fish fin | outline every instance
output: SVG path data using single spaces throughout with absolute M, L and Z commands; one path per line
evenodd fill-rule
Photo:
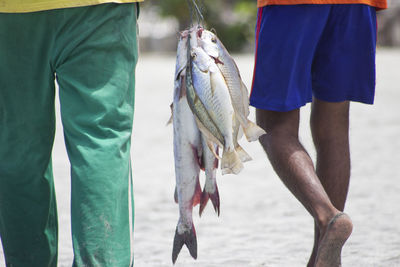
M 193 224 L 192 222 L 192 226 L 189 232 L 184 232 L 183 234 L 179 234 L 178 232 L 178 228 L 176 228 L 176 230 L 173 244 L 172 259 L 174 265 L 180 252 L 184 244 L 185 244 L 188 249 L 191 256 L 195 259 L 197 259 L 197 243 L 196 232 Z
M 226 151 L 225 148 L 222 157 L 221 164 L 222 174 L 225 174 L 229 173 L 238 174 L 243 168 L 243 164 L 239 157 L 238 153 L 234 150 L 230 151 Z
M 171 116 L 167 122 L 166 125 L 167 126 L 172 123 L 173 119 L 173 103 L 171 103 L 170 106 L 171 112 Z
M 173 118 L 172 114 L 171 116 L 167 122 L 166 125 L 167 126 L 172 123 L 173 119 Z
M 238 144 L 237 144 L 235 148 L 235 149 L 238 154 L 241 161 L 244 162 L 251 161 L 252 159 L 250 155 Z
M 226 168 L 221 170 L 222 175 L 229 174 L 233 174 L 233 171 L 230 169 Z
M 216 191 L 212 194 L 210 196 L 211 201 L 213 205 L 214 209 L 218 216 L 220 216 L 220 201 L 219 192 L 216 184 Z
M 266 134 L 265 130 L 260 127 L 256 124 L 248 120 L 247 123 L 246 127 L 243 127 L 244 133 L 248 141 L 250 142 L 258 140 L 259 137 L 265 134 Z
M 199 216 L 201 216 L 208 201 L 210 198 L 213 205 L 214 209 L 218 216 L 220 215 L 220 201 L 218 188 L 216 182 L 215 184 L 215 188 L 214 192 L 206 192 L 208 191 L 204 188 L 203 192 L 202 193 L 200 205 Z
M 199 214 L 200 218 L 202 214 L 206 205 L 207 205 L 207 203 L 210 197 L 208 192 L 204 191 L 206 190 L 204 188 L 201 196 L 199 212 Z
M 207 141 L 207 145 L 209 149 L 213 154 L 216 157 L 217 161 L 219 160 L 217 159 L 221 159 L 219 155 L 218 154 L 218 146 L 217 149 L 214 149 L 214 143 L 212 141 L 208 140 Z M 218 166 L 218 162 L 217 163 Z
M 177 188 L 175 185 L 174 198 L 174 200 L 177 204 L 178 202 L 178 195 Z
M 196 180 L 195 193 L 194 191 L 193 202 L 193 207 L 200 203 L 201 201 L 202 190 L 201 189 L 199 180 L 199 176 L 197 176 Z

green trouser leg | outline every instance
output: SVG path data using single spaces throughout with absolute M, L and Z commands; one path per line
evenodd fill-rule
M 52 42 L 42 42 L 38 45 L 30 45 L 30 41 L 38 41 L 37 35 L 47 35 L 47 29 L 37 27 L 33 33 L 32 28 L 46 21 L 32 14 L 22 16 L 7 14 L 0 14 L 0 233 L 7 266 L 56 266 L 57 260 L 57 214 L 51 164 L 51 152 L 55 130 L 54 99 L 54 75 L 47 61 L 50 57 L 49 49 Z M 31 28 L 29 23 L 35 20 Z
M 27 58 L 24 65 L 20 62 L 3 75 L 4 63 L 0 68 L 0 103 L 8 101 L 6 107 L 0 106 L 0 120 L 7 130 L 0 132 L 0 156 L 9 160 L 0 163 L 1 191 L 10 191 L 12 182 L 16 184 L 13 196 L 0 203 L 0 231 L 7 263 L 17 266 L 56 266 L 56 215 L 50 165 L 50 154 L 54 133 L 54 122 L 52 78 L 55 72 L 60 91 L 61 112 L 67 149 L 71 165 L 71 203 L 72 235 L 74 251 L 74 266 L 128 266 L 132 264 L 131 236 L 133 225 L 133 210 L 130 169 L 130 143 L 134 104 L 134 71 L 137 59 L 136 30 L 136 4 L 106 4 L 96 6 L 32 13 L 33 19 L 24 26 L 33 30 L 28 38 L 8 45 L 12 47 L 26 42 L 49 54 L 46 58 L 38 56 L 38 61 L 46 61 L 42 64 L 50 68 L 47 89 L 38 77 L 44 76 L 44 67 L 32 66 L 33 59 Z M 44 257 L 42 262 L 29 261 L 20 255 L 14 256 L 29 236 L 26 232 L 21 233 L 20 229 L 36 220 L 41 231 L 31 230 L 31 235 L 42 232 L 44 245 L 39 245 L 37 255 L 52 254 Z M 21 213 L 21 217 L 13 219 L 15 210 L 9 210 L 9 206 L 22 201 L 28 189 L 33 197 L 20 205 L 26 210 L 32 210 L 32 199 L 39 205 L 41 201 L 54 209 L 51 216 L 34 211 L 37 218 L 31 218 Z M 21 78 L 14 78 L 25 65 L 24 73 L 40 69 L 27 84 L 31 89 L 35 98 L 26 100 L 24 87 L 18 95 Z M 25 186 L 26 180 L 46 180 L 51 186 L 52 198 L 32 186 Z M 31 119 L 25 117 L 21 110 L 29 107 L 28 116 L 37 116 L 51 126 L 48 134 Z M 14 127 L 21 126 L 20 120 L 25 120 L 24 127 L 40 128 L 37 134 L 26 131 L 24 136 L 16 140 L 13 131 L 22 132 Z M 33 177 L 27 177 L 20 164 L 26 164 Z M 46 135 L 41 139 L 48 142 L 47 148 L 37 140 L 40 135 Z M 27 148 L 25 139 L 31 142 L 36 146 Z M 26 253 L 30 253 L 34 242 L 27 246 Z M 6 39 L 2 34 L 0 25 L 0 44 Z M 13 78 L 14 84 L 2 83 Z M 30 156 L 35 157 L 35 162 L 26 158 Z M 44 17 L 45 24 L 37 24 Z M 43 110 L 46 105 L 50 106 L 50 110 Z M 10 47 L 0 47 L 3 52 Z M 25 221 L 15 226 L 17 220 Z M 18 59 L 12 58 L 10 64 Z M 38 168 L 43 165 L 44 172 Z M 13 29 L 7 35 L 12 36 Z
M 88 12 L 81 14 L 83 22 L 78 20 L 67 29 L 71 31 L 68 37 L 59 41 L 66 43 L 71 42 L 64 54 L 60 52 L 60 59 L 57 63 L 57 79 L 60 89 L 61 112 L 67 149 L 71 164 L 71 182 L 72 202 L 71 207 L 73 244 L 75 256 L 74 266 L 128 266 L 131 260 L 130 245 L 131 234 L 129 212 L 130 143 L 134 104 L 134 71 L 137 58 L 136 37 L 136 14 L 133 5 L 120 5 L 111 13 L 109 4 L 96 7 L 96 12 Z M 84 21 L 90 21 L 97 24 L 95 27 L 87 29 L 79 27 Z

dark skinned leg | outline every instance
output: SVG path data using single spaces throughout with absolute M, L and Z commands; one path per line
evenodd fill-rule
M 322 239 L 319 254 L 317 267 L 326 266 L 339 266 L 341 248 L 348 236 L 351 226 L 351 222 L 347 215 L 342 216 L 339 210 L 334 207 L 323 187 L 316 173 L 312 160 L 298 140 L 299 114 L 299 110 L 284 112 L 276 112 L 257 109 L 256 117 L 258 125 L 265 129 L 267 134 L 260 138 L 260 142 L 266 152 L 271 163 L 274 169 L 285 185 L 292 193 L 303 205 L 313 217 L 319 230 L 319 235 Z
M 311 214 L 320 228 L 326 228 L 329 221 L 338 211 L 332 204 L 316 174 L 312 160 L 298 140 L 299 118 L 299 110 L 284 112 L 277 112 L 257 109 L 257 124 L 268 133 L 260 138 L 260 142 L 266 152 L 273 167 L 276 172 L 286 186 Z
M 336 209 L 343 212 L 349 186 L 350 170 L 349 139 L 348 135 L 349 131 L 349 102 L 331 103 L 314 99 L 311 116 L 310 123 L 313 139 L 317 153 L 316 172 L 325 190 Z M 320 230 L 315 222 L 315 238 L 313 251 L 308 264 L 308 267 L 314 266 L 320 239 Z
M 343 211 L 348 191 L 350 175 L 349 129 L 349 102 L 332 103 L 326 102 L 320 100 L 314 99 L 310 123 L 312 132 L 313 139 L 317 153 L 317 158 L 316 171 L 319 178 L 333 205 L 339 210 Z

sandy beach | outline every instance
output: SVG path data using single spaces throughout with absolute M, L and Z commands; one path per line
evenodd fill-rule
M 235 267 L 250 266 L 293 267 L 306 265 L 313 242 L 313 221 L 296 199 L 287 190 L 274 172 L 259 144 L 241 140 L 243 146 L 254 160 L 245 164 L 245 169 L 238 175 L 217 175 L 221 204 L 221 216 L 217 217 L 210 202 L 200 219 L 196 206 L 194 216 L 198 245 L 198 260 L 192 260 L 185 246 L 181 251 L 175 267 L 215 267 L 220 266 Z M 378 49 L 377 54 L 377 83 L 375 104 L 371 106 L 356 103 L 351 105 L 351 139 L 352 175 L 346 211 L 352 218 L 354 225 L 353 233 L 343 249 L 343 266 L 361 267 L 400 266 L 400 180 L 400 50 Z M 135 267 L 153 267 L 172 266 L 171 257 L 173 239 L 178 216 L 178 208 L 173 199 L 175 182 L 172 145 L 172 126 L 166 126 L 170 113 L 170 104 L 172 100 L 175 54 L 141 54 L 137 68 L 136 103 L 132 151 L 135 203 L 135 232 L 134 237 Z M 69 200 L 70 190 L 69 165 L 63 141 L 62 128 L 58 115 L 57 130 L 53 158 L 59 217 L 59 267 L 71 266 L 73 258 L 71 241 Z M 315 155 L 308 127 L 309 104 L 301 110 L 301 140 L 314 159 Z M 250 87 L 253 68 L 253 55 L 234 55 L 246 85 Z M 0 244 L 0 266 L 5 266 L 3 252 Z

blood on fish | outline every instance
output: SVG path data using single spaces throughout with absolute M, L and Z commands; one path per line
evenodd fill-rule
M 216 57 L 212 57 L 214 60 L 216 64 L 220 64 L 224 65 L 224 63 L 217 58 Z

